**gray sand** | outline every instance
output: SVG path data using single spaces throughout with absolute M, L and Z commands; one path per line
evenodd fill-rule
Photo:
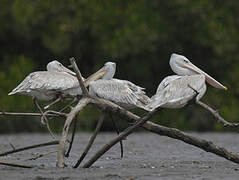
M 197 180 L 208 179 L 239 179 L 239 165 L 236 164 L 210 153 L 205 152 L 197 148 L 176 140 L 160 136 L 150 133 L 137 133 L 129 136 L 124 142 L 124 158 L 120 159 L 120 152 L 119 145 L 115 146 L 94 164 L 92 168 L 86 169 L 81 168 L 75 169 L 69 167 L 62 169 L 55 168 L 56 160 L 56 153 L 52 153 L 37 160 L 26 160 L 40 153 L 50 152 L 56 150 L 58 146 L 50 146 L 21 152 L 4 157 L 0 157 L 0 161 L 14 162 L 29 165 L 35 165 L 37 168 L 30 169 L 26 169 L 4 166 L 0 165 L 0 179 L 30 179 L 41 180 L 45 179 L 49 180 L 54 179 L 64 180 L 69 179 L 110 180 L 115 180 L 119 179 L 128 180 L 132 179 L 136 180 L 172 179 L 176 180 L 181 179 L 193 179 Z M 17 147 L 44 142 L 51 140 L 48 134 L 16 134 L 14 135 L 0 135 L 0 151 L 2 152 L 11 149 L 9 142 L 13 143 Z M 193 135 L 209 140 L 213 141 L 218 145 L 223 146 L 232 152 L 239 153 L 239 141 L 238 134 L 224 133 L 209 133 L 197 134 L 193 133 Z M 86 133 L 79 133 L 76 137 L 70 157 L 65 162 L 70 166 L 76 161 L 82 151 L 89 138 L 90 134 Z M 115 136 L 115 133 L 100 133 L 86 159 L 92 156 L 95 151 L 110 139 Z

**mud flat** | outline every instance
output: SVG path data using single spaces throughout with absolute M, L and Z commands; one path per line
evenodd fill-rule
M 239 180 L 239 165 L 226 160 L 210 153 L 205 152 L 197 148 L 176 140 L 161 136 L 155 135 L 151 133 L 136 133 L 129 136 L 124 142 L 124 159 L 120 158 L 120 147 L 118 144 L 108 152 L 91 167 L 93 168 L 85 169 L 81 168 L 75 169 L 70 168 L 76 161 L 90 137 L 90 133 L 78 133 L 76 137 L 71 155 L 66 161 L 69 167 L 62 169 L 55 168 L 56 160 L 56 153 L 52 153 L 36 160 L 28 160 L 40 154 L 57 150 L 57 146 L 52 146 L 44 147 L 17 153 L 0 158 L 1 161 L 6 161 L 36 166 L 35 168 L 29 169 L 10 167 L 0 165 L 0 179 L 14 179 L 18 180 L 23 179 L 48 180 L 55 179 L 64 180 L 68 179 L 101 180 L 127 180 L 131 179 L 140 180 L 172 179 L 176 180 L 183 179 L 192 179 L 196 180 L 209 179 L 232 179 Z M 14 134 L 10 135 L 0 135 L 0 151 L 3 152 L 10 149 L 9 141 L 17 147 L 44 142 L 51 140 L 50 136 L 46 134 Z M 196 136 L 213 141 L 218 145 L 222 146 L 235 153 L 239 153 L 239 135 L 236 133 L 190 133 Z M 115 135 L 115 133 L 100 133 L 86 159 L 92 156 L 94 152 Z

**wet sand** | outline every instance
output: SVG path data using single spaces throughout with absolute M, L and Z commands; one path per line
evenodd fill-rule
M 33 165 L 37 167 L 30 169 L 25 169 L 14 167 L 9 167 L 0 165 L 0 179 L 9 180 L 31 179 L 40 180 L 46 179 L 48 180 L 55 179 L 64 180 L 68 179 L 101 180 L 128 180 L 132 179 L 137 180 L 155 180 L 162 179 L 171 180 L 192 179 L 196 180 L 209 179 L 231 179 L 235 180 L 239 179 L 239 165 L 236 164 L 210 153 L 205 152 L 197 148 L 179 141 L 150 133 L 136 133 L 129 136 L 124 142 L 124 158 L 120 159 L 120 150 L 119 145 L 115 146 L 96 162 L 91 168 L 87 169 L 80 168 L 76 169 L 69 168 L 78 158 L 91 135 L 88 133 L 79 133 L 76 136 L 72 152 L 66 162 L 69 167 L 62 169 L 55 168 L 56 160 L 56 153 L 52 153 L 36 160 L 28 160 L 39 154 L 57 150 L 57 146 L 51 146 L 29 150 L 9 155 L 4 157 L 0 157 L 0 161 L 5 161 L 19 163 L 27 165 Z M 18 147 L 50 141 L 51 137 L 46 134 L 17 134 L 13 135 L 0 135 L 0 151 L 2 152 L 11 149 L 9 142 Z M 214 142 L 218 145 L 222 146 L 235 153 L 239 153 L 239 141 L 238 134 L 226 133 L 191 133 L 194 135 Z M 94 152 L 109 140 L 116 135 L 114 133 L 100 133 L 86 159 L 92 156 Z

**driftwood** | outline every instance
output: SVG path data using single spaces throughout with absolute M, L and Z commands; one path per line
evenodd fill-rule
M 10 166 L 13 167 L 26 168 L 32 168 L 35 166 L 29 166 L 20 164 L 12 163 L 1 161 L 0 160 L 0 165 Z
M 128 129 L 127 129 L 114 139 L 108 143 L 95 154 L 83 167 L 89 167 L 102 155 L 110 148 L 115 144 L 123 139 L 135 130 L 139 126 L 141 126 L 148 130 L 157 134 L 166 136 L 183 141 L 189 144 L 193 145 L 202 149 L 206 151 L 211 152 L 227 159 L 234 162 L 239 163 L 239 156 L 230 152 L 223 148 L 219 147 L 208 141 L 199 139 L 188 135 L 176 129 L 164 127 L 150 122 L 146 122 L 155 112 L 156 114 L 156 110 L 147 114 L 145 117 L 141 118 L 134 114 L 128 111 L 113 103 L 103 99 L 97 98 L 89 97 L 87 89 L 86 90 L 87 94 L 83 92 L 84 101 L 77 104 L 75 108 L 73 108 L 68 117 L 65 125 L 63 129 L 62 138 L 61 144 L 59 145 L 57 167 L 65 167 L 63 152 L 64 154 L 65 143 L 64 139 L 67 139 L 68 128 L 72 120 L 72 116 L 77 113 L 85 106 L 89 103 L 94 104 L 99 108 L 103 110 L 107 110 L 122 116 L 126 119 L 130 120 L 133 122 L 139 121 Z M 223 119 L 219 114 L 215 114 L 215 111 L 211 111 L 207 108 L 201 105 L 204 103 L 198 103 L 200 105 L 208 110 L 217 118 Z M 77 71 L 77 68 L 74 68 L 77 76 L 80 76 L 80 72 Z M 79 81 L 80 87 L 84 86 L 83 82 Z M 73 67 L 77 64 L 73 64 L 71 60 L 71 62 Z M 75 167 L 79 164 L 77 163 Z M 221 122 L 223 121 L 218 121 Z
M 1 153 L 0 152 L 0 157 L 3 156 L 4 156 L 15 153 L 22 151 L 31 149 L 36 148 L 47 146 L 60 144 L 59 143 L 59 141 L 55 140 L 56 141 L 52 141 L 44 143 L 37 144 L 23 147 L 19 148 L 15 148 L 12 150 Z
M 239 155 L 230 152 L 224 148 L 220 147 L 209 141 L 194 137 L 175 128 L 170 128 L 156 124 L 151 122 L 146 122 L 158 111 L 156 110 L 150 112 L 143 117 L 140 117 L 109 101 L 102 99 L 90 96 L 87 89 L 83 83 L 83 79 L 79 70 L 75 62 L 74 58 L 71 58 L 70 61 L 73 68 L 76 74 L 79 84 L 82 89 L 82 97 L 75 106 L 71 110 L 68 114 L 63 113 L 59 112 L 48 111 L 43 114 L 39 113 L 18 113 L 0 112 L 0 115 L 15 115 L 38 116 L 44 117 L 50 116 L 54 117 L 58 116 L 62 116 L 66 117 L 65 124 L 63 128 L 61 137 L 59 141 L 52 141 L 53 144 L 58 144 L 57 167 L 65 167 L 65 154 L 65 150 L 69 129 L 74 119 L 77 115 L 85 106 L 89 104 L 93 104 L 97 107 L 102 111 L 107 111 L 115 114 L 121 117 L 134 124 L 122 132 L 116 137 L 106 144 L 100 149 L 96 153 L 92 158 L 83 165 L 84 168 L 90 167 L 95 161 L 99 158 L 113 146 L 124 139 L 138 127 L 142 127 L 146 130 L 159 135 L 165 136 L 182 141 L 188 144 L 192 145 L 201 149 L 205 151 L 213 153 L 219 156 L 227 159 L 231 161 L 239 164 Z M 197 104 L 205 109 L 211 113 L 219 123 L 223 124 L 223 126 L 236 127 L 239 125 L 238 123 L 231 123 L 222 118 L 218 112 L 202 102 L 198 101 Z M 91 138 L 89 144 L 74 167 L 78 167 L 80 163 L 89 150 L 97 134 L 96 132 Z M 14 152 L 18 152 L 21 150 L 27 150 L 22 148 L 21 148 L 10 151 L 0 154 L 0 156 L 6 155 Z M 102 121 L 99 121 L 96 131 L 98 131 L 101 126 Z M 74 133 L 68 151 L 69 153 L 74 139 Z M 34 148 L 34 145 L 27 148 L 27 149 Z M 9 163 L 3 162 L 1 164 L 7 164 Z M 66 155 L 70 155 L 68 153 Z

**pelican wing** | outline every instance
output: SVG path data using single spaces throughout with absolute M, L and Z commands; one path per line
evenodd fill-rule
M 76 78 L 73 76 L 69 75 L 65 73 L 61 73 L 44 71 L 40 71 L 38 72 L 34 72 L 30 74 L 14 89 L 8 94 L 10 95 L 18 93 L 24 93 L 22 94 L 29 92 L 33 90 L 44 92 L 58 92 L 73 88 L 78 86 L 78 82 Z
M 154 109 L 158 107 L 175 108 L 180 108 L 186 105 L 188 101 L 192 99 L 196 95 L 199 93 L 197 97 L 198 100 L 203 96 L 206 90 L 205 80 L 205 76 L 203 75 L 194 75 L 190 76 L 182 76 L 168 82 L 164 89 L 158 90 L 156 94 L 151 98 L 151 103 L 147 106 L 150 108 Z M 169 80 L 171 79 L 167 77 Z
M 141 87 L 137 86 L 129 81 L 116 79 L 106 80 L 101 79 L 96 81 L 92 82 L 89 87 L 90 94 L 94 95 L 98 97 L 106 99 L 114 102 L 120 105 L 133 106 L 137 106 L 143 108 L 143 106 L 149 103 L 150 99 L 145 94 L 145 93 Z

